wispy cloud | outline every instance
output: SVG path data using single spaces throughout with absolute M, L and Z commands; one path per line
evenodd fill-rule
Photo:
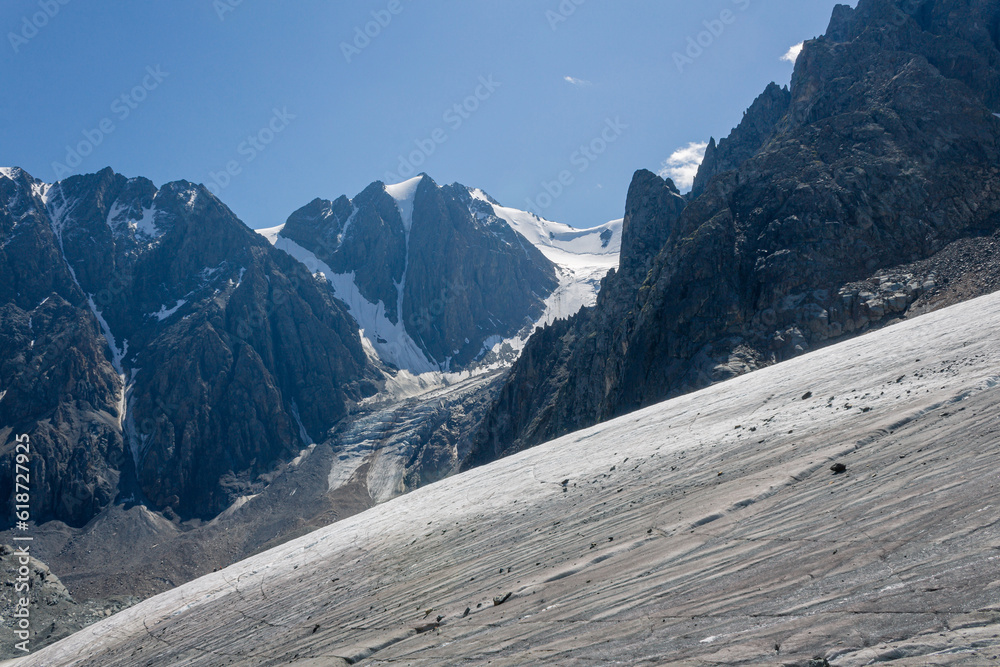
M 788 52 L 781 56 L 781 60 L 789 62 L 793 64 L 796 62 L 798 57 L 803 49 L 804 43 L 805 42 L 801 42 L 789 48 Z
M 592 82 L 570 76 L 565 76 L 563 80 L 575 86 L 582 87 L 587 87 L 592 85 Z
M 687 146 L 676 149 L 663 163 L 658 173 L 662 178 L 671 178 L 680 190 L 689 190 L 692 186 L 699 167 L 703 161 L 708 144 L 703 142 L 691 142 Z

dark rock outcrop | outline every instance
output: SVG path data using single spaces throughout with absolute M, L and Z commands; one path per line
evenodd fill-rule
M 486 415 L 464 464 L 465 468 L 488 462 L 510 449 L 536 444 L 592 423 L 593 415 L 601 410 L 604 385 L 597 379 L 605 373 L 616 344 L 616 328 L 630 313 L 653 263 L 656 252 L 671 235 L 685 208 L 685 201 L 673 183 L 643 169 L 635 174 L 630 188 L 622 230 L 622 259 L 618 271 L 611 271 L 602 281 L 596 307 L 583 309 L 569 319 L 559 320 L 533 334 L 491 409 Z M 577 378 L 595 378 L 591 381 L 573 382 Z
M 649 276 L 625 306 L 603 292 L 595 310 L 538 333 L 527 346 L 478 437 L 471 465 L 749 370 L 904 317 L 928 290 L 943 282 L 971 284 L 964 274 L 946 275 L 892 270 L 899 265 L 961 267 L 953 260 L 934 262 L 955 244 L 989 236 L 1000 227 L 1000 120 L 993 113 L 1000 105 L 1000 55 L 994 30 L 1000 20 L 1000 4 L 985 0 L 860 0 L 857 8 L 837 7 L 827 35 L 806 43 L 795 67 L 787 111 L 775 122 L 786 101 L 781 90 L 770 86 L 728 141 L 720 142 L 697 181 L 704 191 L 687 206 L 652 262 Z M 632 189 L 628 206 L 642 194 Z M 566 360 L 592 358 L 589 364 Z
M 742 120 L 727 138 L 723 138 L 717 145 L 714 138 L 710 139 L 701 165 L 694 181 L 691 193 L 692 198 L 700 195 L 714 176 L 737 168 L 761 149 L 764 145 L 775 133 L 779 121 L 785 116 L 791 101 L 791 95 L 788 89 L 771 83 L 746 111 Z
M 395 202 L 380 183 L 373 183 L 351 201 L 344 195 L 333 202 L 317 199 L 290 215 L 281 234 L 313 252 L 336 273 L 355 273 L 355 280 L 362 295 L 373 303 L 386 303 L 386 315 L 393 322 L 398 322 L 399 316 L 396 307 L 398 294 L 396 286 L 402 283 L 406 269 L 407 235 L 400 212 Z

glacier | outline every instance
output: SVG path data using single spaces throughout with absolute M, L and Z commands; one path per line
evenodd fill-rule
M 1000 293 L 941 310 L 655 405 L 414 491 L 152 598 L 12 664 L 97 666 L 178 665 L 246 664 L 263 665 L 494 664 L 805 664 L 815 656 L 846 667 L 906 656 L 910 664 L 986 664 L 1000 649 L 996 572 L 1000 561 L 1000 492 L 996 470 L 1000 389 Z

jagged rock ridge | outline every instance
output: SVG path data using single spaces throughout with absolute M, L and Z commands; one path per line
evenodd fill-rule
M 918 4 L 888 0 L 861 0 L 856 9 L 838 6 L 826 36 L 807 42 L 797 62 L 789 94 L 771 85 L 702 168 L 698 183 L 703 190 L 669 226 L 643 283 L 626 306 L 602 298 L 595 310 L 541 332 L 526 348 L 480 433 L 468 466 L 633 409 L 783 359 L 926 309 L 927 301 L 942 284 L 966 282 L 968 276 L 997 270 L 994 258 L 975 266 L 955 264 L 950 247 L 971 238 L 987 238 L 1000 227 L 1000 121 L 997 116 L 1000 68 L 997 34 L 1000 6 L 987 0 L 931 0 Z M 628 207 L 662 187 L 641 171 L 630 189 Z M 892 270 L 903 263 L 922 267 L 923 274 Z

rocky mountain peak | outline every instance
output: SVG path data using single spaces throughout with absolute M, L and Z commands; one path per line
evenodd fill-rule
M 674 224 L 686 205 L 686 201 L 671 179 L 665 179 L 647 170 L 639 170 L 634 175 L 627 194 L 625 215 L 622 228 L 621 255 L 618 273 L 631 283 L 641 284 L 649 270 L 652 260 L 674 230 Z
M 373 183 L 352 199 L 316 200 L 292 214 L 274 238 L 274 243 L 326 273 L 338 294 L 347 303 L 385 361 L 417 371 L 464 367 L 481 359 L 489 351 L 488 340 L 513 336 L 542 315 L 543 301 L 557 286 L 552 262 L 501 220 L 480 210 L 466 187 L 440 186 L 425 173 L 399 184 Z
M 80 526 L 115 500 L 143 502 L 170 515 L 212 517 L 260 482 L 257 478 L 328 430 L 347 414 L 349 404 L 373 393 L 381 376 L 367 359 L 355 324 L 327 287 L 248 228 L 204 187 L 181 180 L 158 188 L 144 178 L 129 179 L 110 170 L 68 178 L 45 189 L 24 173 L 10 169 L 0 173 L 0 193 L 19 191 L 19 199 L 0 198 L 0 373 L 0 421 L 18 433 L 30 433 L 40 465 L 37 520 L 57 519 Z
M 714 137 L 710 139 L 703 161 L 695 178 L 691 193 L 692 199 L 700 195 L 714 176 L 736 168 L 760 149 L 764 144 L 776 131 L 778 124 L 787 112 L 792 97 L 788 89 L 771 82 L 745 112 L 739 125 L 729 135 L 716 144 Z

